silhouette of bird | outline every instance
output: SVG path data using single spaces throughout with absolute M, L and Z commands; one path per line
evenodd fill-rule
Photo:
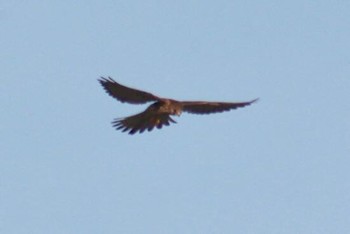
M 217 102 L 195 101 L 180 101 L 166 98 L 162 98 L 147 92 L 124 86 L 118 83 L 110 77 L 106 78 L 102 77 L 98 80 L 104 89 L 109 95 L 123 103 L 138 104 L 144 104 L 148 102 L 153 102 L 145 111 L 128 117 L 115 119 L 112 123 L 115 128 L 124 132 L 128 131 L 129 134 L 134 134 L 137 132 L 141 133 L 146 130 L 150 131 L 155 127 L 159 129 L 164 125 L 168 126 L 171 123 L 176 123 L 176 121 L 171 118 L 171 115 L 175 115 L 180 116 L 182 112 L 187 112 L 193 114 L 207 114 L 223 112 L 247 106 L 257 101 L 258 99 L 246 102 Z

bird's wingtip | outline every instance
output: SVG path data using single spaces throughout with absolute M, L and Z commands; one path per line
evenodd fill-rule
M 97 81 L 102 82 L 115 82 L 115 81 L 112 77 L 108 76 L 107 78 L 103 76 L 99 76 L 101 77 L 97 79 L 99 80 Z
M 260 98 L 255 98 L 254 100 L 250 101 L 250 103 L 254 103 L 260 101 Z

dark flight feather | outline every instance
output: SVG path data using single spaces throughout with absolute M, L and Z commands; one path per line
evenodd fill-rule
M 193 114 L 205 114 L 218 113 L 232 110 L 233 109 L 241 108 L 250 105 L 258 100 L 259 99 L 254 99 L 254 100 L 247 102 L 212 102 L 192 101 L 187 101 L 181 102 L 183 107 L 182 111 L 187 112 Z
M 150 93 L 127 87 L 120 84 L 116 82 L 116 81 L 109 77 L 108 79 L 102 77 L 102 78 L 98 80 L 108 94 L 113 97 L 122 102 L 126 102 L 132 104 L 143 104 L 148 102 L 155 101 L 159 100 L 160 98 Z

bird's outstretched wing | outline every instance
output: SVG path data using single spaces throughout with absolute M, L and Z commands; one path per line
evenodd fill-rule
M 122 102 L 125 102 L 133 104 L 143 104 L 151 101 L 155 101 L 160 100 L 160 98 L 150 93 L 143 91 L 127 87 L 120 84 L 116 82 L 116 81 L 109 77 L 108 78 L 100 77 L 102 78 L 98 80 L 108 94 L 113 97 Z
M 120 130 L 124 132 L 128 131 L 129 134 L 134 134 L 138 132 L 141 133 L 145 131 L 146 130 L 150 131 L 155 127 L 159 129 L 164 125 L 168 126 L 171 123 L 169 122 L 176 123 L 168 114 L 160 113 L 147 109 L 147 110 L 138 114 L 124 118 L 116 119 L 112 122 L 113 126 L 118 130 Z
M 239 108 L 247 106 L 257 101 L 259 99 L 257 99 L 247 102 L 211 102 L 191 101 L 187 101 L 181 102 L 183 111 L 186 112 L 194 114 L 206 114 L 217 113 Z

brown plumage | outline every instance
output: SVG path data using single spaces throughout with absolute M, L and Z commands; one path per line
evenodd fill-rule
M 132 104 L 143 104 L 149 102 L 153 102 L 144 112 L 128 117 L 115 119 L 112 123 L 115 128 L 124 132 L 128 131 L 129 134 L 133 134 L 137 132 L 141 133 L 146 130 L 150 131 L 155 127 L 159 129 L 164 125 L 168 126 L 171 123 L 177 123 L 169 116 L 174 115 L 180 116 L 182 111 L 194 114 L 206 114 L 223 112 L 247 106 L 257 101 L 257 99 L 247 102 L 216 102 L 194 101 L 180 101 L 169 99 L 159 97 L 147 92 L 127 87 L 118 83 L 110 77 L 106 78 L 100 77 L 102 78 L 98 80 L 108 94 L 118 100 L 124 103 L 124 102 Z

